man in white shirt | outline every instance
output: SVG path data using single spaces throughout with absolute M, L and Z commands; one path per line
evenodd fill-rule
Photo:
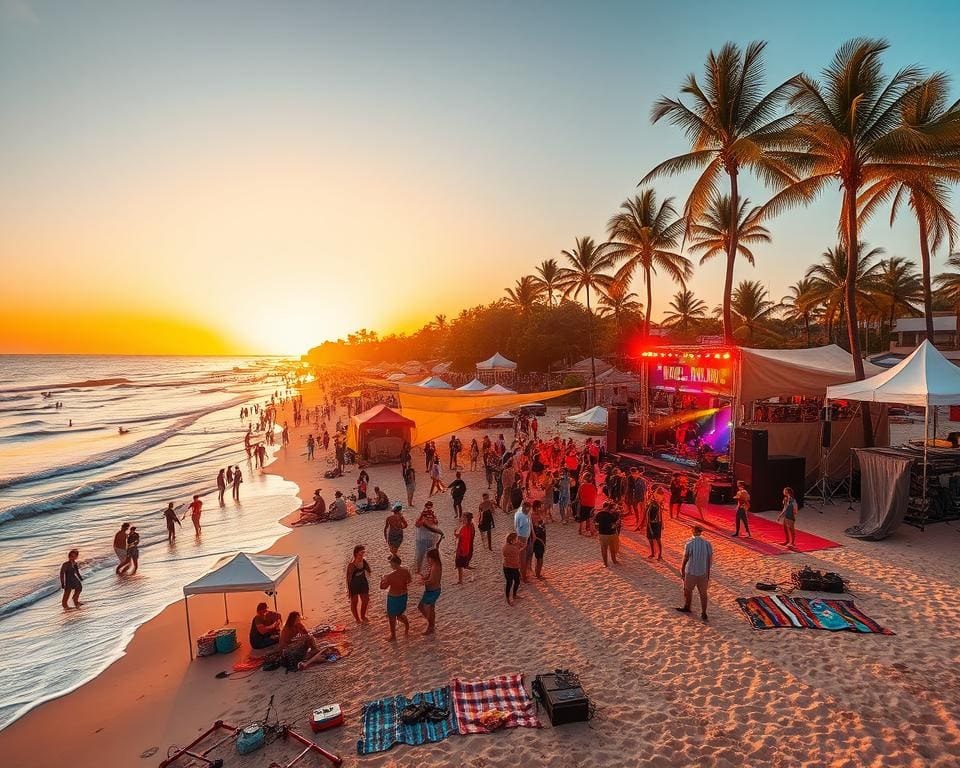
M 532 531 L 532 524 L 530 516 L 526 512 L 525 506 L 522 504 L 516 511 L 514 517 L 514 524 L 518 539 L 517 543 L 522 545 L 521 554 L 521 576 L 524 582 L 528 581 L 527 574 L 529 563 L 529 551 L 528 544 Z
M 693 535 L 685 545 L 681 571 L 683 586 L 684 606 L 676 609 L 683 613 L 690 613 L 693 589 L 696 588 L 699 594 L 701 609 L 701 616 L 704 621 L 708 620 L 707 611 L 708 589 L 713 557 L 713 549 L 711 544 L 702 537 L 703 528 L 699 526 L 693 526 Z

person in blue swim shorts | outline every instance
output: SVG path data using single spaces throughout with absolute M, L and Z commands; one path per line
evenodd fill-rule
M 410 627 L 408 619 L 405 615 L 408 599 L 408 588 L 412 578 L 410 571 L 401 565 L 402 561 L 399 555 L 394 554 L 388 559 L 391 566 L 391 572 L 383 576 L 380 583 L 380 588 L 388 590 L 387 597 L 387 615 L 390 626 L 390 641 L 397 641 L 396 629 L 398 621 L 405 626 L 405 635 L 409 634 Z

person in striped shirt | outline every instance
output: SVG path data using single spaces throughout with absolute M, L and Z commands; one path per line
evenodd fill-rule
M 693 535 L 685 545 L 681 569 L 681 576 L 683 580 L 683 588 L 684 606 L 676 609 L 683 613 L 691 613 L 692 596 L 694 588 L 698 590 L 701 607 L 701 618 L 707 622 L 708 587 L 713 561 L 713 549 L 711 544 L 702 537 L 703 530 L 702 526 L 693 526 Z

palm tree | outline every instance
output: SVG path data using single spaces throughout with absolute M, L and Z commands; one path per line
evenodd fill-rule
M 954 309 L 957 320 L 957 327 L 960 331 L 960 253 L 953 253 L 948 257 L 945 266 L 955 271 L 941 273 L 934 278 L 933 282 L 937 285 L 938 297 L 949 303 Z M 956 345 L 960 349 L 960 332 L 956 337 Z
M 727 253 L 731 236 L 735 230 L 738 234 L 737 253 L 753 266 L 756 260 L 749 246 L 760 243 L 769 243 L 772 239 L 768 230 L 759 223 L 759 207 L 749 208 L 750 202 L 748 198 L 742 198 L 738 211 L 735 226 L 731 218 L 733 212 L 728 195 L 717 195 L 712 198 L 709 206 L 703 213 L 700 219 L 692 224 L 689 231 L 691 242 L 688 250 L 694 253 L 702 253 L 699 263 L 702 265 L 715 256 Z
M 807 348 L 811 347 L 811 331 L 810 322 L 819 303 L 819 298 L 816 288 L 815 279 L 806 276 L 788 288 L 789 294 L 781 300 L 781 306 L 784 319 L 795 322 L 803 321 L 805 330 Z
M 764 68 L 762 56 L 766 42 L 751 42 L 743 52 L 734 43 L 727 43 L 717 52 L 709 52 L 704 72 L 705 81 L 702 89 L 694 75 L 689 75 L 680 91 L 692 99 L 692 107 L 677 99 L 661 97 L 654 105 L 651 116 L 654 123 L 664 118 L 682 129 L 691 141 L 692 151 L 660 163 L 641 180 L 641 184 L 661 175 L 673 175 L 695 169 L 703 169 L 683 208 L 688 227 L 699 220 L 720 189 L 721 177 L 726 174 L 729 188 L 730 220 L 734 225 L 740 221 L 734 213 L 740 211 L 739 174 L 744 168 L 752 171 L 766 184 L 781 188 L 796 181 L 795 171 L 786 162 L 791 156 L 780 150 L 789 142 L 794 116 L 778 114 L 791 80 L 764 94 Z M 731 303 L 735 256 L 738 252 L 739 230 L 733 225 L 728 238 L 722 314 L 726 343 L 732 343 Z
M 849 321 L 849 314 L 844 311 L 849 298 L 848 276 L 852 270 L 854 275 L 855 299 L 864 302 L 871 302 L 870 291 L 880 265 L 872 262 L 874 258 L 884 253 L 883 248 L 874 248 L 866 251 L 867 245 L 861 242 L 858 246 L 859 255 L 853 268 L 849 268 L 846 245 L 840 244 L 823 252 L 823 261 L 808 268 L 805 276 L 812 279 L 813 283 L 812 289 L 818 303 L 823 307 L 828 341 L 833 342 L 833 331 L 837 320 L 844 317 Z M 859 348 L 858 334 L 855 329 L 853 336 L 857 339 Z
M 636 315 L 642 311 L 643 305 L 638 301 L 639 297 L 636 293 L 629 291 L 629 284 L 624 281 L 614 280 L 605 287 L 601 289 L 598 301 L 598 315 L 602 317 L 613 316 L 618 335 L 622 337 L 623 327 L 623 320 L 625 316 Z
M 741 281 L 733 292 L 730 308 L 733 314 L 741 324 L 736 330 L 737 334 L 745 337 L 748 343 L 753 343 L 757 334 L 768 339 L 775 339 L 777 335 L 762 325 L 769 320 L 779 311 L 779 305 L 770 299 L 768 292 L 758 281 Z
M 682 333 L 687 333 L 693 323 L 703 320 L 707 313 L 707 304 L 696 297 L 690 289 L 683 288 L 674 295 L 669 304 L 669 311 L 664 316 L 663 325 L 677 327 Z
M 693 275 L 690 260 L 674 251 L 680 243 L 685 224 L 684 220 L 678 217 L 673 202 L 673 198 L 667 198 L 658 208 L 656 193 L 651 189 L 644 189 L 639 195 L 627 200 L 620 206 L 621 210 L 608 221 L 608 234 L 618 256 L 625 259 L 615 278 L 617 282 L 629 283 L 638 267 L 642 271 L 646 288 L 646 301 L 643 336 L 649 339 L 652 302 L 652 275 L 660 268 L 683 287 L 685 280 Z
M 532 275 L 525 275 L 516 281 L 514 288 L 505 288 L 508 298 L 507 303 L 523 313 L 527 312 L 535 306 L 540 300 L 543 292 Z
M 551 258 L 543 261 L 536 269 L 537 274 L 533 276 L 533 279 L 542 292 L 546 294 L 548 302 L 548 306 L 554 306 L 554 292 L 559 293 L 561 288 L 560 283 L 560 267 L 555 259 Z
M 870 291 L 872 302 L 884 318 L 888 320 L 891 333 L 897 316 L 903 313 L 916 316 L 921 314 L 920 305 L 923 299 L 923 285 L 915 265 L 903 257 L 891 257 L 891 258 L 880 261 Z
M 447 319 L 445 314 L 437 314 L 434 319 L 432 324 L 436 329 L 436 330 L 442 334 L 446 330 L 447 324 Z
M 594 404 L 596 401 L 596 382 L 595 355 L 593 335 L 593 315 L 590 299 L 591 288 L 601 290 L 609 286 L 613 279 L 609 273 L 616 265 L 620 257 L 610 242 L 598 244 L 590 237 L 577 237 L 574 249 L 560 251 L 569 264 L 560 270 L 559 283 L 563 290 L 565 299 L 570 297 L 577 299 L 581 290 L 585 290 L 587 311 L 589 316 L 588 329 L 588 336 L 591 364 L 591 388 Z
M 956 152 L 960 139 L 960 101 L 948 107 L 949 78 L 940 72 L 926 79 L 904 106 L 902 119 L 908 128 L 935 137 L 944 143 L 942 147 L 921 154 L 915 158 L 915 166 L 896 177 L 882 179 L 863 192 L 861 218 L 866 219 L 876 207 L 892 198 L 890 221 L 892 227 L 902 202 L 906 199 L 918 223 L 920 243 L 923 297 L 926 337 L 932 343 L 934 339 L 930 264 L 931 256 L 946 240 L 950 250 L 954 247 L 958 233 L 958 223 L 950 209 L 951 196 L 950 185 L 960 174 L 960 154 Z
M 791 205 L 810 202 L 831 184 L 838 183 L 843 195 L 839 225 L 842 241 L 850 251 L 859 245 L 858 203 L 864 187 L 924 169 L 914 158 L 930 150 L 934 144 L 920 132 L 904 128 L 903 110 L 917 90 L 922 74 L 920 69 L 912 66 L 901 69 L 888 80 L 883 75 L 881 57 L 889 46 L 886 41 L 858 38 L 847 42 L 838 50 L 829 66 L 824 69 L 822 83 L 804 74 L 795 77 L 789 87 L 789 104 L 796 110 L 799 122 L 792 132 L 799 151 L 789 154 L 796 167 L 803 172 L 803 178 L 791 183 L 763 207 L 773 215 Z M 848 338 L 857 381 L 865 378 L 857 324 L 858 266 L 861 262 L 859 254 L 846 262 L 844 303 Z M 867 445 L 873 445 L 873 432 L 868 409 L 863 409 L 864 438 Z

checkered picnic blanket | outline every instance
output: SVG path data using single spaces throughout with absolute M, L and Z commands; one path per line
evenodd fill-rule
M 401 695 L 383 698 L 363 705 L 362 717 L 363 721 L 363 736 L 357 743 L 357 753 L 363 755 L 388 750 L 398 743 L 414 745 L 440 741 L 457 731 L 453 710 L 450 706 L 451 689 L 448 685 L 426 692 L 416 693 L 409 699 Z M 449 718 L 440 722 L 424 721 L 410 725 L 403 724 L 399 714 L 409 703 L 429 702 L 442 709 L 450 710 Z
M 543 725 L 534 711 L 534 703 L 525 690 L 523 683 L 523 675 L 518 673 L 479 680 L 462 680 L 455 677 L 451 686 L 454 712 L 458 731 L 462 734 L 487 733 L 488 729 L 481 724 L 480 715 L 490 710 L 500 710 L 509 713 L 503 727 L 530 727 L 539 728 Z

